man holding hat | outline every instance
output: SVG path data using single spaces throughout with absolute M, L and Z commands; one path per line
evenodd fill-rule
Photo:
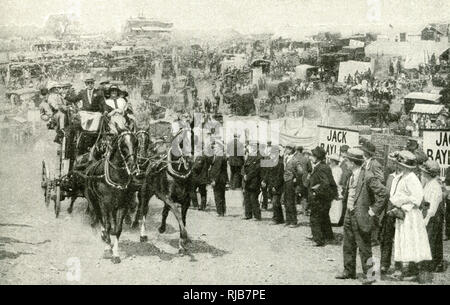
M 284 167 L 283 158 L 281 155 L 279 146 L 272 146 L 270 152 L 270 156 L 268 162 L 261 165 L 265 166 L 270 174 L 266 175 L 262 182 L 270 193 L 272 197 L 273 221 L 274 224 L 280 224 L 284 223 L 283 212 L 281 202 L 281 196 L 283 192 L 284 182 Z
M 309 180 L 309 188 L 310 208 L 311 212 L 310 217 L 310 223 L 312 234 L 312 239 L 319 247 L 324 246 L 326 241 L 334 239 L 329 213 L 331 206 L 331 202 L 338 197 L 337 186 L 334 180 L 331 169 L 326 163 L 326 152 L 322 147 L 318 146 L 312 150 L 311 161 L 313 165 L 313 170 Z
M 344 272 L 335 277 L 338 279 L 356 279 L 356 260 L 357 248 L 359 250 L 362 268 L 366 276 L 373 265 L 371 242 L 372 232 L 375 222 L 375 216 L 380 215 L 385 206 L 386 191 L 385 188 L 378 178 L 364 166 L 364 152 L 358 148 L 353 148 L 348 151 L 346 157 L 349 161 L 349 165 L 352 171 L 352 176 L 351 176 L 343 199 L 346 203 L 347 209 L 344 222 L 344 241 L 343 245 L 344 261 Z M 370 284 L 372 280 L 365 278 L 364 284 Z

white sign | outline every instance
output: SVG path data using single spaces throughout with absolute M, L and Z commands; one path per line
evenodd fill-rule
M 438 162 L 440 166 L 441 170 L 441 177 L 445 177 L 445 171 L 450 165 L 450 130 L 435 130 L 431 131 L 423 130 L 423 148 L 425 153 L 427 157 Z
M 323 147 L 326 152 L 328 156 L 340 153 L 340 147 L 344 145 L 348 145 L 349 147 L 353 147 L 359 145 L 359 132 L 355 130 L 352 130 L 344 128 L 325 126 L 319 126 L 319 146 Z

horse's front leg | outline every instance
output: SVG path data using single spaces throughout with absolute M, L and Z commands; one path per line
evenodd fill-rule
M 111 234 L 112 236 L 112 240 L 113 244 L 112 251 L 113 252 L 112 261 L 115 265 L 121 262 L 119 250 L 119 241 L 122 230 L 123 223 L 127 210 L 126 208 L 119 208 L 113 216 L 113 229 Z
M 161 224 L 158 230 L 161 234 L 165 232 L 166 230 L 166 220 L 168 216 L 170 210 L 170 206 L 164 201 L 164 205 L 162 213 L 162 219 Z
M 149 205 L 149 201 L 152 196 L 152 194 L 149 189 L 148 187 L 144 186 L 143 187 L 139 192 L 138 196 L 139 200 L 139 204 L 138 213 L 141 216 L 140 221 L 140 242 L 145 242 L 149 239 L 148 238 L 146 234 L 146 227 L 145 225 L 146 221 L 146 217 L 148 213 Z
M 74 202 L 75 202 L 77 198 L 76 196 L 72 196 L 71 199 L 70 205 L 68 209 L 67 210 L 68 213 L 71 214 L 73 210 Z

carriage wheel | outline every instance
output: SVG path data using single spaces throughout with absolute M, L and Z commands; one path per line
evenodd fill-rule
M 56 218 L 58 218 L 60 212 L 61 202 L 61 186 L 59 185 L 57 185 L 56 188 L 54 202 L 54 209 Z
M 42 171 L 41 186 L 44 191 L 44 193 L 45 205 L 48 207 L 51 197 L 51 184 L 48 170 L 46 166 L 45 161 L 42 161 Z

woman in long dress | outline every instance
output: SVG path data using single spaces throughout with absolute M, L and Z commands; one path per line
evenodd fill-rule
M 397 217 L 395 227 L 394 256 L 395 262 L 402 263 L 403 267 L 401 273 L 396 272 L 395 276 L 402 278 L 404 277 L 407 269 L 411 263 L 419 263 L 432 260 L 431 253 L 425 224 L 420 207 L 423 197 L 423 189 L 420 181 L 413 171 L 416 169 L 416 158 L 414 154 L 408 151 L 401 151 L 398 156 L 397 161 L 401 168 L 403 174 L 393 179 L 390 195 L 390 202 L 401 212 L 396 215 L 404 215 L 404 217 Z
M 108 97 L 105 101 L 104 110 L 106 111 L 109 118 L 109 127 L 111 132 L 117 134 L 124 130 L 128 130 L 126 117 L 128 110 L 129 106 L 127 100 L 122 97 L 120 97 L 121 91 L 117 85 L 111 85 L 108 91 Z

